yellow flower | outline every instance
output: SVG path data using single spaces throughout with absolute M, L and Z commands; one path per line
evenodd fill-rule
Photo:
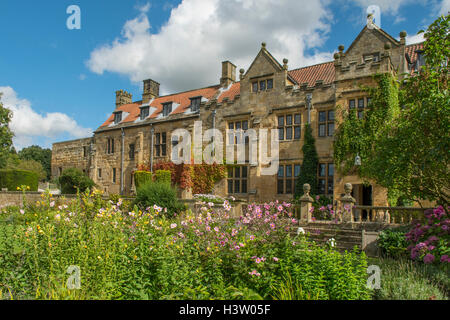
M 17 187 L 17 190 L 20 190 L 20 187 Z
M 137 256 L 135 254 L 134 259 L 135 260 L 137 260 Z

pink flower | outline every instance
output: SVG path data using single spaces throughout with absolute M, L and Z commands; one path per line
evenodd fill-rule
M 280 260 L 276 257 L 273 257 L 273 259 L 276 263 L 277 262 Z
M 255 236 L 253 235 L 251 235 L 250 238 L 250 240 L 253 240 L 251 241 L 255 240 Z
M 435 259 L 434 255 L 433 255 L 429 253 L 428 254 L 427 253 L 423 259 L 424 263 L 428 264 L 433 262 Z
M 219 228 L 218 227 L 214 227 L 214 231 L 217 232 L 219 232 Z
M 55 202 L 53 201 L 51 202 L 50 203 L 50 207 L 54 207 L 55 206 Z
M 170 225 L 171 229 L 173 229 L 177 227 L 177 225 L 178 224 L 174 223 Z
M 23 209 L 20 209 L 20 213 L 23 215 L 25 212 Z
M 260 273 L 255 270 L 251 271 L 253 272 L 249 272 L 250 275 L 254 275 L 258 277 L 260 276 Z

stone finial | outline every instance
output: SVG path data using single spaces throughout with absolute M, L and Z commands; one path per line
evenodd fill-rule
M 343 53 L 343 52 L 345 48 L 345 46 L 343 45 L 339 45 L 338 48 L 339 52 L 342 53 Z
M 386 42 L 384 46 L 385 51 L 386 50 L 390 50 L 391 48 L 391 43 L 390 42 Z
M 401 31 L 400 34 L 400 43 L 402 44 L 406 44 L 406 40 L 407 32 L 405 31 Z
M 283 60 L 283 69 L 287 70 L 288 68 L 288 60 L 289 59 L 285 58 Z
M 265 49 L 266 47 L 266 42 L 262 42 L 261 45 L 261 47 Z
M 242 67 L 239 71 L 240 75 L 239 76 L 241 81 L 243 79 L 245 71 Z
M 340 56 L 339 53 L 336 52 L 334 55 L 334 59 L 336 60 L 339 59 Z
M 303 185 L 303 190 L 304 194 L 300 199 L 300 201 L 308 202 L 312 202 L 314 201 L 312 197 L 310 196 L 310 192 L 311 188 L 310 184 L 307 184 L 307 183 Z

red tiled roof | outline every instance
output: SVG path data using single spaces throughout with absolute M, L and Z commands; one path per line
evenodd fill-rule
M 333 62 L 325 62 L 327 63 L 316 64 L 318 65 L 309 66 L 289 71 L 289 75 L 300 85 L 307 82 L 309 87 L 314 86 L 317 80 L 322 80 L 324 84 L 331 84 L 335 79 L 335 68 Z
M 175 94 L 160 97 L 155 99 L 151 102 L 150 106 L 156 108 L 157 110 L 151 114 L 149 118 L 152 119 L 156 118 L 162 111 L 162 104 L 168 102 L 174 102 L 174 108 L 171 114 L 179 114 L 185 112 L 191 104 L 190 98 L 202 96 L 207 99 L 213 98 L 221 86 L 217 85 L 215 86 L 193 90 Z M 121 111 L 129 114 L 120 123 L 128 123 L 133 122 L 140 117 L 140 107 L 143 101 L 141 101 L 130 104 L 122 105 L 113 112 Z M 100 127 L 100 128 L 108 126 L 114 122 L 114 115 L 111 115 Z
M 418 57 L 418 54 L 415 52 L 418 50 L 423 50 L 424 45 L 424 42 L 413 44 L 412 44 L 405 47 L 406 54 L 408 54 L 410 58 L 410 60 L 412 64 L 416 64 L 415 63 Z M 414 65 L 413 65 L 413 70 L 414 69 Z
M 235 82 L 237 83 L 232 84 L 229 90 L 222 92 L 219 96 L 217 100 L 218 100 L 218 103 L 222 103 L 225 98 L 227 98 L 230 100 L 228 101 L 233 101 L 235 97 L 235 96 L 240 94 L 240 82 Z

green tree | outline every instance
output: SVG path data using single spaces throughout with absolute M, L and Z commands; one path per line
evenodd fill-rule
M 337 130 L 334 146 L 334 157 L 339 169 L 345 172 L 357 170 L 362 179 L 374 180 L 380 185 L 387 188 L 391 204 L 395 206 L 398 196 L 411 200 L 427 199 L 443 204 L 447 209 L 450 199 L 450 175 L 449 171 L 450 155 L 450 101 L 448 86 L 450 46 L 449 29 L 449 15 L 439 18 L 431 24 L 425 34 L 424 52 L 427 63 L 420 70 L 412 75 L 400 75 L 400 81 L 396 81 L 392 74 L 377 75 L 379 86 L 375 88 L 365 88 L 373 99 L 364 119 L 356 119 L 353 113 L 343 115 L 344 120 Z M 358 152 L 363 160 L 361 166 L 356 170 L 352 163 Z
M 40 163 L 44 169 L 46 173 L 46 179 L 50 179 L 51 173 L 51 161 L 52 153 L 51 149 L 45 148 L 35 145 L 22 149 L 18 154 L 18 155 L 21 160 L 32 160 L 36 161 Z
M 59 182 L 61 187 L 62 194 L 76 194 L 78 189 L 80 192 L 84 192 L 88 188 L 92 188 L 95 184 L 88 176 L 78 169 L 74 168 L 71 168 L 64 170 L 59 178 Z
M 303 194 L 303 185 L 306 183 L 310 184 L 311 188 L 311 194 L 317 195 L 318 193 L 317 168 L 318 170 L 318 156 L 315 144 L 315 140 L 313 136 L 312 131 L 310 124 L 305 124 L 305 131 L 304 144 L 302 148 L 303 158 L 303 162 L 301 166 L 300 176 L 297 181 L 295 188 L 295 198 L 300 198 Z
M 10 122 L 12 117 L 12 112 L 8 109 L 4 107 L 0 101 L 0 168 L 5 168 L 7 160 L 11 151 L 13 134 L 9 127 Z M 0 99 L 2 94 L 0 92 Z
M 36 173 L 38 177 L 39 181 L 45 181 L 47 176 L 47 174 L 43 168 L 40 162 L 38 162 L 34 160 L 21 160 L 16 156 L 18 155 L 11 154 L 10 158 L 8 159 L 6 167 L 7 169 L 22 170 L 31 171 Z

